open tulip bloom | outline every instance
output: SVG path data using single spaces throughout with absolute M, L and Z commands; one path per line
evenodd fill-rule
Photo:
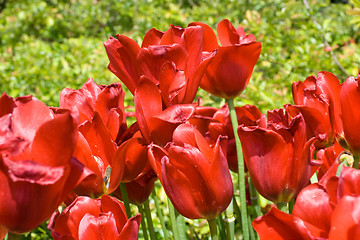
M 60 95 L 59 108 L 49 107 L 32 96 L 10 97 L 4 92 L 0 98 L 0 239 L 31 231 L 49 219 L 48 226 L 54 239 L 136 239 L 140 236 L 146 239 L 184 240 L 189 232 L 184 228 L 186 220 L 190 225 L 197 219 L 208 219 L 211 239 L 255 238 L 255 230 L 262 240 L 313 239 L 360 239 L 360 172 L 359 167 L 360 145 L 360 101 L 359 78 L 350 77 L 343 83 L 332 73 L 324 71 L 292 84 L 293 104 L 285 104 L 283 109 L 269 110 L 265 116 L 255 105 L 235 106 L 234 98 L 239 96 L 247 86 L 261 53 L 261 43 L 256 41 L 254 35 L 247 35 L 242 27 L 235 28 L 228 19 L 218 22 L 216 33 L 206 23 L 194 22 L 185 28 L 172 25 L 164 32 L 153 28 L 146 33 L 141 45 L 120 33 L 103 43 L 110 62 L 107 68 L 123 82 L 100 86 L 90 77 L 80 89 L 65 88 Z M 194 102 L 199 87 L 218 97 L 225 98 L 226 104 L 220 109 L 213 106 L 201 106 L 202 100 Z M 134 112 L 125 112 L 125 97 L 128 93 L 132 95 Z M 154 207 L 160 224 L 163 231 L 153 230 Z M 162 217 L 167 211 L 170 217 Z

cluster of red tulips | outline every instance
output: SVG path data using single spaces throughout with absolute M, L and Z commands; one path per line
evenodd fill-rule
M 359 166 L 360 144 L 360 89 L 356 78 L 350 77 L 342 85 L 332 73 L 322 72 L 301 82 L 293 83 L 293 97 L 295 105 L 286 104 L 283 109 L 272 110 L 263 115 L 255 106 L 234 107 L 234 100 L 246 88 L 261 51 L 261 45 L 253 35 L 246 35 L 242 27 L 236 28 L 227 20 L 222 20 L 217 27 L 217 34 L 206 24 L 196 22 L 183 29 L 172 25 L 165 33 L 154 28 L 146 33 L 141 46 L 123 34 L 112 37 L 104 43 L 110 62 L 108 67 L 133 94 L 135 112 L 126 112 L 124 105 L 125 92 L 120 83 L 97 85 L 91 78 L 79 90 L 65 89 L 60 93 L 59 108 L 49 107 L 32 96 L 12 98 L 4 92 L 0 99 L 0 238 L 30 231 L 50 218 L 48 226 L 54 239 L 137 239 L 140 226 L 144 220 L 140 213 L 132 214 L 128 203 L 140 206 L 147 201 L 154 188 L 154 184 L 158 178 L 176 213 L 190 219 L 205 219 L 209 221 L 212 239 L 218 239 L 216 220 L 225 217 L 225 233 L 228 240 L 234 238 L 234 210 L 238 207 L 233 191 L 240 193 L 240 212 L 235 218 L 241 219 L 243 239 L 250 239 L 252 228 L 248 224 L 249 187 L 254 186 L 259 194 L 275 204 L 261 212 L 251 224 L 262 239 L 360 239 L 360 177 Z M 199 87 L 216 96 L 226 99 L 227 104 L 220 109 L 200 105 L 200 101 L 194 102 Z M 182 239 L 178 229 L 173 226 L 173 239 Z M 127 126 L 127 118 L 134 116 L 137 120 L 131 125 Z M 233 175 L 239 180 L 238 184 L 233 184 Z M 169 238 L 165 227 L 163 238 Z

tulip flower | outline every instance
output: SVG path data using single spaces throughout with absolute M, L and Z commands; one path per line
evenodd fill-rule
M 359 183 L 360 171 L 352 168 L 344 167 L 339 178 L 335 177 L 330 178 L 326 185 L 316 183 L 306 187 L 299 193 L 294 206 L 292 215 L 280 211 L 274 205 L 269 212 L 253 221 L 253 227 L 258 233 L 261 239 L 267 240 L 280 239 L 327 239 L 332 240 L 345 239 L 343 240 L 358 239 L 360 236 L 360 232 L 358 227 L 360 223 L 360 213 L 359 209 L 360 199 Z
M 313 138 L 307 141 L 306 136 L 306 128 L 304 120 L 300 114 L 291 119 L 288 113 L 280 109 L 278 110 L 268 111 L 268 121 L 263 114 L 257 126 L 251 126 L 241 125 L 238 129 L 239 136 L 242 143 L 243 154 L 251 178 L 256 188 L 261 195 L 270 200 L 276 203 L 289 201 L 297 195 L 308 183 L 311 176 L 311 172 L 310 163 L 311 159 L 310 152 L 310 146 L 317 139 Z
M 292 90 L 295 106 L 287 105 L 286 108 L 294 116 L 301 112 L 306 123 L 308 139 L 315 136 L 319 137 L 323 145 L 331 145 L 335 140 L 335 136 L 342 133 L 341 115 L 340 100 L 339 102 L 340 94 L 340 89 L 341 85 L 337 77 L 329 72 L 320 72 L 316 77 L 312 76 L 308 77 L 304 82 L 294 82 Z
M 259 58 L 261 50 L 261 43 L 255 41 L 255 39 L 253 35 L 246 36 L 242 28 L 235 29 L 231 23 L 226 18 L 218 23 L 217 32 L 221 45 L 220 47 L 217 43 L 216 35 L 208 25 L 201 23 L 191 23 L 190 26 L 194 26 L 198 25 L 202 27 L 204 32 L 203 43 L 203 55 L 207 56 L 208 52 L 217 51 L 214 57 L 209 64 L 199 86 L 206 91 L 216 96 L 223 98 L 230 99 L 240 95 L 247 86 L 253 71 L 253 69 Z
M 340 101 L 341 105 L 342 113 L 341 117 L 343 126 L 344 136 L 346 143 L 344 147 L 348 149 L 356 156 L 360 156 L 360 140 L 359 136 L 360 130 L 359 126 L 360 122 L 360 116 L 359 109 L 360 105 L 359 78 L 350 77 L 342 84 L 340 92 Z
M 116 83 L 108 85 L 98 85 L 90 78 L 81 89 L 75 90 L 66 88 L 61 93 L 59 101 L 60 107 L 69 109 L 79 116 L 79 124 L 78 128 L 79 132 L 78 142 L 76 146 L 74 156 L 96 174 L 96 178 L 91 182 L 84 182 L 80 184 L 76 190 L 76 193 L 95 197 L 100 196 L 106 191 L 106 185 L 104 181 L 106 170 L 112 166 L 113 158 L 121 141 L 125 138 L 125 134 L 131 136 L 133 133 L 127 130 L 126 121 L 126 115 L 124 109 L 124 92 L 120 84 Z M 122 170 L 114 170 L 110 180 L 111 189 L 116 188 L 112 182 L 112 179 L 121 178 Z M 117 162 L 116 167 L 123 169 L 122 165 Z M 115 171 L 120 176 L 114 176 Z
M 183 29 L 172 25 L 165 33 L 155 29 L 151 29 L 145 36 L 141 47 L 133 40 L 122 35 L 117 34 L 117 38 L 110 37 L 104 44 L 110 63 L 108 68 L 112 72 L 125 84 L 133 95 L 140 82 L 140 78 L 143 76 L 149 79 L 159 86 L 164 104 L 169 107 L 175 104 L 184 103 L 191 103 L 195 97 L 197 91 L 202 77 L 207 66 L 211 60 L 211 53 L 205 59 L 202 55 L 202 31 L 201 27 L 196 26 Z
M 76 240 L 89 239 L 96 239 L 100 240 L 111 239 L 126 239 L 133 240 L 138 239 L 138 234 L 141 217 L 140 213 L 129 219 L 127 218 L 124 205 L 115 198 L 104 194 L 100 199 L 93 199 L 81 196 L 76 198 L 74 202 L 63 210 L 59 215 L 58 211 L 54 213 L 49 223 L 48 227 L 51 231 L 52 236 L 55 240 L 60 239 L 72 239 Z
M 192 126 L 188 124 L 183 124 L 178 126 L 174 132 L 173 142 L 165 149 L 153 144 L 149 145 L 149 159 L 164 188 L 167 195 L 179 213 L 188 218 L 195 219 L 203 218 L 208 219 L 213 219 L 223 212 L 229 204 L 232 198 L 233 192 L 233 187 L 230 173 L 227 164 L 225 155 L 226 151 L 225 146 L 227 138 L 219 137 L 214 147 L 211 148 L 202 135 Z
M 66 111 L 62 114 L 55 115 L 47 106 L 32 96 L 24 96 L 13 99 L 4 93 L 0 99 L 0 109 L 2 109 L 0 117 L 1 128 L 0 133 L 0 191 L 2 195 L 0 199 L 0 222 L 9 232 L 21 233 L 30 231 L 46 220 L 65 199 L 70 192 L 84 179 L 95 176 L 76 159 L 72 157 L 76 142 L 76 125 L 70 113 Z

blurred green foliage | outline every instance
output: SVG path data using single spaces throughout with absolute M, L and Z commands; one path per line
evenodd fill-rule
M 281 107 L 291 101 L 291 82 L 303 80 L 310 75 L 315 75 L 320 71 L 331 71 L 343 80 L 347 77 L 334 63 L 324 45 L 323 34 L 341 63 L 351 75 L 356 75 L 359 64 L 360 49 L 356 46 L 359 40 L 358 27 L 353 23 L 354 16 L 345 14 L 353 7 L 342 4 L 331 4 L 327 1 L 314 0 L 309 2 L 314 18 L 319 22 L 321 29 L 315 26 L 302 2 L 293 0 L 283 1 L 245 0 L 241 1 L 229 0 L 213 0 L 211 6 L 204 0 L 135 0 L 131 1 L 117 0 L 102 1 L 98 0 L 0 0 L 6 3 L 0 14 L 0 89 L 15 97 L 21 95 L 32 94 L 49 105 L 57 105 L 59 94 L 64 87 L 78 88 L 91 76 L 99 84 L 107 84 L 119 80 L 106 69 L 108 61 L 102 42 L 118 33 L 132 37 L 140 43 L 146 31 L 153 27 L 165 31 L 170 24 L 186 27 L 191 21 L 201 21 L 215 28 L 217 23 L 223 18 L 227 18 L 236 26 L 240 24 L 244 27 L 247 33 L 253 33 L 263 45 L 262 53 L 249 86 L 241 97 L 236 100 L 238 104 L 255 104 L 262 110 Z M 218 107 L 222 102 L 201 91 L 199 92 L 206 105 L 212 104 L 211 100 L 215 100 Z M 131 96 L 127 96 L 127 101 L 130 106 Z
M 6 92 L 13 97 L 31 94 L 50 105 L 57 106 L 59 94 L 63 88 L 80 88 L 90 76 L 99 84 L 108 84 L 119 80 L 107 68 L 108 60 L 102 43 L 112 36 L 122 34 L 131 37 L 140 43 L 146 31 L 153 27 L 164 31 L 172 24 L 186 27 L 190 22 L 201 21 L 215 28 L 220 20 L 227 18 L 236 26 L 240 24 L 248 34 L 252 33 L 262 44 L 262 52 L 260 58 L 248 87 L 242 95 L 236 99 L 237 105 L 254 104 L 264 111 L 280 107 L 291 102 L 291 84 L 295 81 L 303 81 L 307 76 L 315 75 L 320 71 L 329 71 L 337 75 L 343 82 L 347 77 L 334 62 L 325 46 L 323 37 L 327 40 L 340 62 L 351 75 L 357 75 L 360 63 L 359 32 L 359 16 L 350 15 L 353 8 L 350 4 L 330 4 L 330 1 L 318 0 L 308 0 L 312 12 L 306 9 L 301 0 L 211 0 L 211 6 L 207 0 L 103 0 L 0 0 L 0 92 Z M 223 101 L 200 90 L 199 95 L 205 105 L 221 106 Z M 45 239 L 49 234 L 43 225 L 31 234 L 23 235 L 24 239 Z M 207 233 L 202 226 L 199 231 L 193 234 L 203 238 Z M 126 94 L 126 105 L 133 105 L 131 93 Z M 194 221 L 191 227 L 200 226 L 204 222 Z M 311 20 L 312 15 L 321 26 L 317 26 Z

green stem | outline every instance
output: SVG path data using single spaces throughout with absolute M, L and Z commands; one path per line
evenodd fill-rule
M 180 240 L 185 240 L 186 238 L 185 221 L 184 217 L 181 215 L 175 210 L 176 219 L 178 232 Z
M 295 202 L 295 199 L 293 199 L 289 202 L 288 206 L 289 210 L 289 214 L 292 214 Z
M 253 229 L 251 224 L 249 224 L 250 239 L 252 240 L 256 240 L 255 230 Z M 251 218 L 252 217 L 248 216 L 248 221 L 251 222 Z
M 141 205 L 138 205 L 138 209 L 142 217 L 141 218 L 141 226 L 143 233 L 144 240 L 148 240 L 147 227 L 146 228 L 145 217 L 144 219 L 145 214 L 143 209 Z
M 236 144 L 237 157 L 238 163 L 238 176 L 240 195 L 240 200 L 241 218 L 242 222 L 243 236 L 244 240 L 249 240 L 249 227 L 247 214 L 246 195 L 245 179 L 244 166 L 244 162 L 242 156 L 241 142 L 240 141 L 237 130 L 238 128 L 238 124 L 234 103 L 234 99 L 226 99 L 229 108 L 232 125 L 233 126 L 234 136 Z
M 146 219 L 148 228 L 150 235 L 150 239 L 152 240 L 156 240 L 156 237 L 154 229 L 153 224 L 151 213 L 149 205 L 149 200 L 147 199 L 144 203 L 143 205 L 144 207 Z
M 160 205 L 159 200 L 156 194 L 155 187 L 152 192 L 152 197 L 154 200 L 157 213 L 158 217 L 159 217 L 163 233 L 164 237 L 164 240 L 169 240 L 169 236 L 168 231 L 166 227 L 165 222 Z
M 11 232 L 8 232 L 7 239 L 10 240 L 17 240 L 21 239 L 21 235 L 20 234 L 16 234 Z
M 234 239 L 234 231 L 235 221 L 233 207 L 233 200 L 232 200 L 227 208 L 225 212 L 225 221 L 226 233 L 226 238 L 227 240 L 231 240 Z
M 128 196 L 125 183 L 120 183 L 119 187 L 120 187 L 121 194 L 123 202 L 125 207 L 126 213 L 128 218 L 131 218 L 131 212 Z
M 276 204 L 279 210 L 284 211 L 282 212 L 288 213 L 288 204 L 286 203 L 281 202 Z
M 170 218 L 174 240 L 180 240 L 179 234 L 178 232 L 176 219 L 174 206 L 172 204 L 169 198 L 167 198 L 168 200 L 168 205 Z
M 208 222 L 210 228 L 211 238 L 213 240 L 218 240 L 217 229 L 217 220 L 215 219 L 209 219 Z
M 354 168 L 358 170 L 359 170 L 359 156 L 354 155 L 354 159 L 353 168 Z
M 259 201 L 259 194 L 256 189 L 251 180 L 249 176 L 248 180 L 249 184 L 250 194 L 252 204 L 254 207 L 256 214 L 255 218 L 256 217 L 261 216 L 262 214 Z
M 227 237 L 229 236 L 227 235 L 226 234 L 225 227 L 225 223 L 221 214 L 217 217 L 217 222 L 219 229 L 219 235 L 220 239 L 229 239 Z
M 239 218 L 240 218 L 239 220 L 241 221 L 241 212 L 239 207 L 237 203 L 235 195 L 233 197 L 233 204 L 235 212 L 236 217 Z

